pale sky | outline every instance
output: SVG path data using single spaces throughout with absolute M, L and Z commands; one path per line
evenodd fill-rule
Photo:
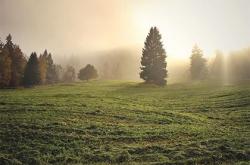
M 85 52 L 94 51 L 107 50 L 122 47 L 137 47 L 141 49 L 150 27 L 155 25 L 159 28 L 166 51 L 169 57 L 188 58 L 194 44 L 198 44 L 203 49 L 206 56 L 212 55 L 217 49 L 226 52 L 243 48 L 250 46 L 250 0 L 0 0 L 0 38 L 3 41 L 8 33 L 12 33 L 14 42 L 20 45 L 23 51 L 28 55 L 33 51 L 41 52 L 46 48 L 55 55 L 70 54 L 80 54 Z

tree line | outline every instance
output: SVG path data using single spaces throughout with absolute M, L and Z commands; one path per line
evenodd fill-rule
M 5 45 L 1 40 L 0 43 L 0 87 L 3 88 L 10 87 L 29 86 L 46 84 L 50 84 L 62 82 L 71 82 L 75 81 L 77 75 L 74 66 L 68 66 L 64 68 L 60 65 L 54 63 L 53 61 L 52 54 L 46 50 L 38 56 L 36 52 L 32 52 L 29 58 L 26 57 L 18 45 L 12 42 L 12 37 L 10 34 L 6 37 L 6 41 Z M 98 77 L 97 71 L 93 65 L 89 64 L 82 68 L 78 74 L 78 78 L 81 80 L 87 80 Z
M 7 35 L 5 44 L 0 41 L 0 87 L 3 88 L 8 87 L 29 86 L 47 84 L 51 84 L 61 82 L 73 82 L 77 79 L 84 80 L 94 79 L 98 77 L 97 71 L 93 65 L 88 64 L 77 73 L 73 66 L 62 67 L 62 66 L 54 63 L 51 53 L 46 50 L 38 56 L 36 52 L 31 53 L 29 58 L 26 57 L 18 45 L 12 42 L 12 35 Z M 192 81 L 208 80 L 212 80 L 215 82 L 224 82 L 227 76 L 228 81 L 233 82 L 248 80 L 250 79 L 250 49 L 234 52 L 229 55 L 225 58 L 222 52 L 218 51 L 216 52 L 216 56 L 212 63 L 208 64 L 208 60 L 204 58 L 203 52 L 196 44 L 191 51 L 189 73 L 188 71 L 188 76 Z M 149 32 L 144 43 L 144 47 L 142 50 L 141 64 L 139 76 L 147 83 L 151 83 L 163 86 L 167 84 L 168 73 L 167 66 L 167 56 L 161 40 L 162 38 L 160 32 L 156 27 L 152 27 Z M 111 70 L 119 75 L 118 66 L 111 68 L 107 66 L 103 69 L 105 73 Z
M 152 27 L 149 32 L 146 38 L 146 40 L 144 44 L 144 48 L 142 49 L 141 66 L 140 78 L 142 78 L 145 82 L 146 83 L 151 83 L 163 86 L 164 84 L 165 86 L 167 82 L 166 78 L 168 77 L 168 72 L 166 68 L 167 67 L 166 58 L 166 52 L 163 46 L 161 39 L 161 35 L 156 27 Z M 197 80 L 204 79 L 206 74 L 206 61 L 203 57 L 202 51 L 197 47 L 199 46 L 195 46 L 192 51 L 191 60 L 191 64 L 190 69 L 191 77 L 193 80 Z
M 219 51 L 216 52 L 216 56 L 212 63 L 209 66 L 207 58 L 205 59 L 202 51 L 196 44 L 192 50 L 190 58 L 190 65 L 188 74 L 190 79 L 194 81 L 211 80 L 214 82 L 222 82 L 226 80 L 230 83 L 232 83 L 246 80 L 250 81 L 250 49 L 245 49 L 241 51 L 231 53 L 227 57 Z M 159 85 L 166 85 L 167 81 L 168 73 L 166 66 L 167 66 L 166 59 L 166 53 L 163 47 L 161 40 L 161 36 L 158 29 L 155 27 L 151 27 L 144 44 L 144 48 L 142 50 L 140 79 L 144 79 L 145 83 L 151 83 Z

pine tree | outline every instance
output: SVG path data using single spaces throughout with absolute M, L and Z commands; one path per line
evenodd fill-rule
M 166 68 L 167 64 L 165 60 L 166 60 L 166 54 L 161 41 L 161 36 L 157 28 L 152 26 L 144 44 L 144 47 L 142 51 L 141 65 L 142 65 L 141 69 L 140 78 L 142 78 L 147 83 L 153 83 L 159 85 L 164 85 L 166 84 L 167 72 Z
M 32 53 L 26 66 L 24 76 L 24 84 L 25 86 L 29 86 L 38 85 L 40 82 L 40 78 L 39 63 L 36 52 Z
M 47 68 L 47 60 L 48 54 L 46 49 L 43 54 L 40 55 L 39 60 L 39 66 L 40 74 L 41 84 L 45 84 L 46 82 Z
M 47 67 L 46 78 L 46 82 L 49 83 L 55 83 L 57 79 L 56 66 L 54 64 L 52 57 L 53 56 L 49 53 L 46 59 L 47 59 L 46 61 Z
M 89 65 L 87 65 L 79 71 L 78 76 L 79 79 L 81 80 L 85 80 L 94 79 L 98 77 L 98 75 L 97 71 L 93 65 L 87 64 Z
M 207 71 L 206 60 L 207 59 L 203 58 L 203 54 L 201 49 L 199 49 L 197 45 L 195 45 L 192 51 L 192 54 L 190 58 L 191 60 L 191 68 L 190 66 L 191 78 L 193 80 L 200 80 L 205 79 L 207 75 Z
M 12 41 L 12 36 L 9 34 L 6 39 L 6 43 L 4 46 L 4 48 L 8 53 L 11 60 L 11 79 L 9 85 L 9 86 L 14 87 L 21 85 L 23 78 L 24 71 L 26 63 L 26 60 L 21 50 L 18 45 L 14 45 Z
M 4 46 L 5 49 L 6 47 L 6 51 L 7 49 L 9 54 L 13 54 L 14 50 L 14 45 L 12 41 L 12 37 L 10 33 L 6 38 L 6 44 Z
M 23 83 L 24 73 L 27 62 L 25 57 L 22 51 L 18 45 L 14 45 L 14 52 L 12 62 L 12 78 L 11 85 L 14 86 L 19 86 Z
M 4 50 L 4 46 L 2 42 L 0 40 L 0 88 L 9 86 L 9 84 L 11 77 L 11 59 L 8 54 L 8 50 L 7 52 L 5 48 Z

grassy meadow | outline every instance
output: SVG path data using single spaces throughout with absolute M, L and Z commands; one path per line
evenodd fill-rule
M 93 81 L 89 82 L 43 86 L 25 89 L 6 89 L 0 90 L 0 164 L 110 164 L 239 164 L 250 164 L 250 85 L 226 86 L 221 86 L 210 84 L 175 84 L 164 87 L 158 87 L 151 85 L 145 85 L 132 82 L 114 81 Z

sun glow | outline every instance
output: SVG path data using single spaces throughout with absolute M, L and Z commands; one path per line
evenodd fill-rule
M 187 1 L 169 0 L 158 0 L 157 3 L 152 1 L 141 1 L 133 3 L 132 8 L 133 17 L 138 33 L 137 37 L 139 41 L 143 42 L 151 26 L 157 26 L 162 35 L 162 39 L 165 48 L 170 58 L 188 59 L 191 53 L 192 48 L 196 43 L 203 50 L 205 58 L 206 57 L 213 55 L 217 49 L 221 50 L 226 53 L 239 48 L 250 46 L 250 38 L 246 38 L 245 36 L 250 36 L 250 31 L 246 29 L 246 25 L 250 25 L 250 21 L 245 21 L 250 13 L 247 13 L 247 6 L 246 1 L 240 1 L 243 3 L 233 3 L 225 5 L 226 1 L 211 1 L 207 2 L 194 0 Z M 230 11 L 234 10 L 233 16 Z M 235 26 L 236 22 L 239 26 Z
M 168 58 L 189 59 L 192 48 L 196 43 L 203 51 L 205 56 L 207 57 L 215 54 L 215 50 L 219 49 L 225 53 L 250 46 L 250 9 L 249 11 L 250 4 L 248 0 L 212 0 L 208 1 L 194 0 L 116 0 L 103 1 L 99 0 L 85 1 L 77 0 L 73 3 L 67 0 L 46 0 L 37 2 L 29 1 L 6 1 L 0 4 L 0 13 L 9 13 L 7 14 L 0 14 L 0 36 L 6 36 L 11 33 L 26 53 L 29 54 L 32 49 L 41 52 L 46 48 L 59 55 L 72 53 L 81 54 L 87 52 L 113 49 L 137 45 L 137 49 L 141 49 L 151 26 L 157 26 L 162 36 L 162 40 L 168 56 Z M 39 11 L 46 11 L 43 15 Z
M 139 41 L 144 42 L 146 36 L 149 31 L 150 27 L 154 26 L 158 27 L 159 30 L 162 36 L 162 41 L 167 52 L 169 58 L 180 59 L 188 59 L 190 55 L 193 45 L 199 41 L 193 42 L 195 41 L 190 40 L 190 36 L 183 31 L 182 26 L 177 23 L 173 24 L 171 23 L 171 19 L 167 19 L 165 16 L 163 20 L 162 12 L 161 11 L 155 12 L 151 10 L 150 10 L 146 7 L 141 7 L 140 10 L 133 10 L 134 19 L 134 23 L 135 23 L 137 28 Z

